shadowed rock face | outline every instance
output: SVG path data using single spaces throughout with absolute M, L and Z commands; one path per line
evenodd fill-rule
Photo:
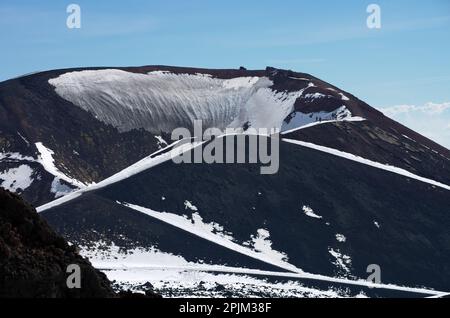
M 115 295 L 106 276 L 102 273 L 94 269 L 88 261 L 77 254 L 74 247 L 68 245 L 64 239 L 53 231 L 43 219 L 39 217 L 35 210 L 18 196 L 7 191 L 0 189 L 0 297 L 51 298 L 67 297 L 71 298 L 86 297 L 114 297 Z M 81 289 L 69 289 L 66 284 L 67 276 L 66 269 L 69 264 L 76 264 L 80 266 L 81 272 Z

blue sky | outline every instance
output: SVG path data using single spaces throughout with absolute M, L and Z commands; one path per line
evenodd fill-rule
M 0 4 L 0 80 L 39 70 L 80 66 L 118 66 L 160 64 L 222 68 L 245 66 L 249 68 L 263 68 L 268 65 L 310 73 L 354 94 L 374 106 L 389 109 L 391 116 L 405 122 L 404 116 L 410 118 L 408 125 L 432 138 L 450 147 L 450 107 L 444 107 L 450 100 L 450 0 L 374 0 L 370 1 L 352 0 L 341 1 L 323 0 L 308 1 L 296 0 L 247 0 L 243 1 L 185 0 L 172 1 L 146 0 L 110 1 L 2 0 Z M 66 8 L 71 2 L 81 5 L 82 29 L 67 29 L 66 24 Z M 382 28 L 378 30 L 366 28 L 366 8 L 371 2 L 381 6 Z M 398 108 L 398 104 L 410 106 Z

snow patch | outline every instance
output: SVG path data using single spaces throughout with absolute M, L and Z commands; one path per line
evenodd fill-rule
M 318 99 L 327 97 L 329 96 L 321 93 L 315 92 L 317 93 L 309 93 L 304 95 L 304 98 L 311 99 Z
M 54 157 L 53 159 L 54 152 L 50 149 L 44 146 L 40 141 L 34 144 L 37 148 L 39 153 L 38 162 L 42 165 L 45 170 L 51 174 L 78 188 L 83 188 L 87 185 L 75 179 L 68 176 L 63 173 L 56 167 Z
M 347 242 L 346 241 L 346 237 L 342 234 L 336 234 L 335 236 L 337 241 L 343 243 Z
M 194 211 L 198 211 L 198 208 L 189 201 L 187 200 L 185 200 L 184 205 L 185 205 L 185 209 L 188 209 Z
M 339 251 L 341 250 L 337 249 L 329 248 L 329 252 L 334 258 L 333 264 L 341 271 L 345 274 L 350 274 L 351 260 L 350 256 L 344 254 Z
M 260 128 L 270 128 L 280 129 L 282 126 L 285 119 L 292 111 L 296 99 L 302 95 L 303 90 L 296 92 L 289 93 L 283 92 L 275 92 L 269 88 L 260 88 L 253 94 L 251 96 L 246 103 L 243 111 L 227 126 L 231 128 L 242 128 L 247 122 L 250 127 L 257 129 Z
M 308 206 L 304 205 L 302 208 L 303 211 L 305 215 L 306 215 L 313 218 L 322 219 L 322 216 L 315 214 L 312 208 Z
M 307 128 L 315 125 L 335 122 L 342 121 L 364 121 L 365 119 L 361 117 L 357 116 L 353 116 L 351 112 L 344 106 L 342 106 L 337 109 L 331 112 L 318 112 L 310 113 L 294 112 L 289 115 L 289 120 L 285 120 L 281 128 L 282 134 L 286 134 L 297 130 Z
M 158 148 L 161 149 L 164 147 L 168 146 L 168 143 L 161 137 L 163 136 L 154 136 L 157 140 Z
M 257 77 L 237 77 L 239 78 L 235 78 L 223 81 L 222 85 L 223 85 L 224 88 L 237 90 L 241 88 L 250 88 L 254 86 L 259 80 L 261 78 Z
M 14 161 L 12 162 L 21 161 L 25 161 L 34 162 L 37 160 L 33 158 L 28 156 L 25 156 L 19 153 L 16 152 L 12 153 L 14 152 L 1 153 L 0 151 L 0 161 Z
M 259 252 L 235 243 L 231 233 L 223 231 L 223 227 L 215 223 L 206 224 L 205 225 L 198 214 L 197 219 L 190 220 L 185 216 L 181 216 L 176 214 L 165 212 L 159 212 L 143 207 L 127 203 L 121 203 L 125 206 L 167 223 L 202 238 L 244 255 L 248 256 L 290 271 L 299 273 L 304 271 L 285 261 L 279 259 L 280 254 Z M 264 240 L 261 236 L 258 240 L 260 244 L 265 244 L 260 242 L 261 239 Z
M 257 236 L 251 235 L 251 242 L 247 242 L 246 246 L 252 246 L 254 250 L 258 252 L 263 254 L 272 259 L 277 259 L 280 261 L 288 262 L 288 258 L 286 254 L 272 249 L 272 243 L 269 239 L 270 235 L 269 231 L 265 229 L 257 229 Z
M 309 81 L 311 80 L 307 78 L 293 77 L 289 77 L 290 79 L 302 81 Z
M 406 135 L 402 134 L 403 137 L 411 141 L 416 142 L 415 140 Z
M 58 198 L 68 194 L 73 191 L 75 190 L 62 182 L 60 178 L 56 177 L 55 177 L 52 182 L 51 187 L 51 193 L 53 193 L 55 194 L 55 198 Z
M 3 188 L 16 193 L 20 193 L 28 188 L 34 182 L 32 177 L 33 173 L 33 169 L 27 165 L 23 164 L 19 166 L 20 167 L 7 169 L 0 173 L 0 180 L 3 180 L 0 186 Z
M 342 93 L 338 93 L 341 95 L 341 99 L 344 101 L 349 101 L 350 100 L 347 96 Z
M 248 120 L 253 128 L 280 128 L 285 117 L 291 112 L 298 93 L 275 92 L 270 88 L 274 83 L 266 77 L 241 77 L 230 79 L 221 79 L 202 74 L 178 74 L 162 71 L 151 72 L 147 74 L 138 74 L 115 69 L 89 70 L 69 72 L 49 80 L 58 95 L 89 112 L 105 123 L 110 124 L 122 131 L 143 128 L 154 133 L 171 132 L 178 127 L 191 127 L 194 120 L 202 118 L 205 128 L 214 127 L 221 129 L 228 127 L 241 128 Z M 255 113 L 255 109 L 261 110 Z
M 122 289 L 138 292 L 147 290 L 148 282 L 152 283 L 153 289 L 166 298 L 203 298 L 207 297 L 222 298 L 255 297 L 294 298 L 327 298 L 352 297 L 347 288 L 330 288 L 318 289 L 305 286 L 300 282 L 291 279 L 286 281 L 275 282 L 257 271 L 247 270 L 240 274 L 241 269 L 223 266 L 217 270 L 199 267 L 175 268 L 169 266 L 165 268 L 145 269 L 102 269 L 110 280 L 118 282 Z
M 168 292 L 167 296 L 174 296 L 173 292 L 180 292 L 181 297 L 183 289 L 189 292 L 183 296 L 216 296 L 220 297 L 220 293 L 215 293 L 215 287 L 231 291 L 237 290 L 247 295 L 258 295 L 260 291 L 266 292 L 272 292 L 275 297 L 285 296 L 310 297 L 348 297 L 347 288 L 342 289 L 329 288 L 322 290 L 303 286 L 299 280 L 306 279 L 327 282 L 327 287 L 331 283 L 346 284 L 352 286 L 367 287 L 417 293 L 428 295 L 443 295 L 443 292 L 417 288 L 413 288 L 389 284 L 380 284 L 369 282 L 365 280 L 355 280 L 305 273 L 277 272 L 243 268 L 187 262 L 183 257 L 163 252 L 154 247 L 145 248 L 139 247 L 123 250 L 113 243 L 97 242 L 91 247 L 81 246 L 81 255 L 87 257 L 96 268 L 104 271 L 110 280 L 114 280 L 122 287 L 133 289 L 140 285 L 150 282 L 159 293 Z M 281 278 L 285 280 L 284 282 L 268 282 L 269 277 L 274 277 L 277 281 Z M 340 252 L 334 253 L 338 258 L 342 257 Z M 198 289 L 204 293 L 197 293 Z
M 109 244 L 103 241 L 98 241 L 92 246 L 80 246 L 80 254 L 89 259 L 95 268 L 119 269 L 145 267 L 153 267 L 170 265 L 171 266 L 184 266 L 189 264 L 183 257 L 174 255 L 169 253 L 165 253 L 152 246 L 147 248 L 140 247 L 123 249 L 118 246 L 113 242 Z

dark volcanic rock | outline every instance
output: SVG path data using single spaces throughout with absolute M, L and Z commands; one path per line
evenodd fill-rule
M 382 282 L 412 287 L 424 287 L 447 291 L 450 285 L 450 278 L 447 274 L 450 270 L 450 196 L 448 190 L 380 169 L 311 149 L 284 142 L 280 143 L 280 169 L 275 175 L 261 175 L 257 164 L 178 164 L 168 161 L 131 177 L 82 195 L 66 203 L 44 211 L 43 216 L 60 233 L 74 242 L 110 241 L 126 249 L 130 247 L 129 242 L 135 242 L 137 246 L 155 247 L 162 251 L 181 256 L 189 262 L 207 264 L 225 264 L 230 267 L 251 268 L 273 271 L 281 271 L 246 256 L 180 229 L 153 217 L 136 211 L 117 203 L 122 202 L 192 218 L 192 212 L 185 208 L 185 200 L 192 201 L 205 224 L 217 223 L 233 235 L 234 241 L 242 245 L 261 229 L 266 229 L 270 234 L 271 247 L 288 255 L 290 263 L 307 272 L 333 277 L 346 275 L 336 264 L 331 249 L 351 258 L 350 272 L 355 278 L 366 279 L 368 264 L 378 264 L 382 270 Z M 310 206 L 322 219 L 312 218 L 304 214 L 303 206 Z M 346 236 L 346 242 L 337 241 L 338 232 Z
M 404 134 L 399 133 L 400 125 L 397 127 L 378 125 L 370 121 L 365 121 L 361 122 L 340 122 L 330 123 L 326 125 L 315 126 L 295 131 L 284 136 L 286 138 L 304 141 L 336 149 L 366 158 L 376 162 L 385 163 L 401 168 L 421 176 L 435 180 L 446 184 L 450 184 L 450 157 L 448 151 L 430 151 L 430 148 L 418 138 L 413 139 Z
M 25 189 L 18 189 L 17 193 L 37 207 L 55 199 L 56 195 L 52 189 L 55 176 L 46 171 L 37 161 L 39 152 L 35 145 L 38 141 L 54 152 L 55 166 L 64 174 L 85 184 L 101 181 L 160 149 L 156 136 L 160 135 L 166 140 L 170 140 L 170 131 L 136 129 L 121 131 L 115 126 L 107 124 L 89 112 L 61 97 L 48 81 L 66 73 L 87 70 L 102 70 L 106 68 L 79 68 L 71 69 L 52 70 L 5 81 L 0 83 L 0 153 L 19 154 L 28 158 L 10 159 L 6 158 L 0 161 L 0 173 L 27 164 L 33 171 L 33 183 Z M 271 89 L 280 92 L 297 92 L 303 89 L 303 95 L 297 98 L 293 111 L 286 119 L 288 123 L 295 112 L 307 113 L 330 112 L 344 106 L 355 116 L 362 116 L 372 126 L 398 138 L 405 136 L 417 142 L 427 152 L 418 159 L 432 158 L 438 168 L 433 175 L 442 176 L 438 181 L 447 182 L 450 178 L 447 169 L 442 169 L 442 159 L 450 158 L 450 151 L 430 140 L 390 119 L 354 96 L 328 83 L 308 74 L 268 67 L 264 70 L 248 70 L 243 67 L 236 69 L 206 69 L 155 65 L 153 66 L 111 68 L 117 70 L 141 74 L 156 71 L 166 71 L 176 74 L 205 74 L 214 78 L 226 79 L 256 76 L 269 78 L 273 83 Z M 323 128 L 311 128 L 311 136 L 305 136 L 300 132 L 290 133 L 289 138 L 312 142 L 324 145 L 323 139 L 329 138 L 328 131 L 329 127 Z M 374 138 L 376 144 L 384 154 L 382 162 L 393 164 L 398 162 L 398 149 L 392 154 L 392 146 L 379 135 Z M 330 137 L 333 142 L 330 146 L 337 148 L 342 143 L 349 145 L 347 133 L 335 129 Z M 405 164 L 414 171 L 430 178 L 429 169 L 423 168 L 421 162 L 415 161 Z M 367 133 L 361 138 L 352 138 L 352 144 L 366 143 Z M 312 98 L 307 96 L 316 93 L 323 94 L 325 98 Z M 252 126 L 251 121 L 242 126 L 245 130 Z M 103 95 L 104 91 L 99 90 L 97 95 Z M 342 139 L 337 144 L 333 139 Z M 353 126 L 364 125 L 356 122 Z M 147 100 L 151 104 L 155 101 Z
M 56 234 L 31 206 L 27 204 L 18 196 L 7 191 L 0 189 L 0 297 L 24 297 L 28 298 L 43 297 L 111 297 L 115 296 L 108 280 L 104 274 L 94 269 L 89 262 L 76 253 L 75 248 L 68 245 L 62 237 Z M 69 264 L 76 264 L 80 266 L 81 272 L 81 289 L 69 289 L 66 285 L 67 276 L 66 269 Z

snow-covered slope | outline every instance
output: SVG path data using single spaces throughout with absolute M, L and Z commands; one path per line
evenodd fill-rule
M 54 183 L 61 183 L 57 180 L 62 180 L 66 182 L 76 188 L 83 188 L 87 185 L 73 178 L 68 176 L 59 170 L 55 165 L 55 159 L 53 158 L 54 152 L 50 149 L 46 147 L 40 142 L 35 144 L 37 149 L 39 153 L 37 162 L 41 164 L 46 171 L 55 176 L 55 180 Z
M 59 170 L 54 164 L 54 160 L 52 156 L 53 151 L 47 148 L 40 143 L 36 143 L 37 154 L 32 154 L 38 158 L 17 153 L 0 153 L 0 187 L 19 194 L 26 195 L 38 191 L 44 195 L 49 201 L 59 197 L 86 186 L 74 178 L 69 177 Z M 45 188 L 42 183 L 46 184 Z
M 306 142 L 284 138 L 283 141 L 305 147 L 313 149 L 334 155 L 343 158 L 364 164 L 373 167 L 401 175 L 405 177 L 410 178 L 426 183 L 443 188 L 443 189 L 450 190 L 450 185 L 444 184 L 434 180 L 422 177 L 400 168 L 390 165 L 377 162 L 348 153 L 334 149 Z
M 291 264 L 289 264 L 286 255 L 281 252 L 272 249 L 270 240 L 268 239 L 270 235 L 268 231 L 260 228 L 257 235 L 252 237 L 252 241 L 253 248 L 240 245 L 235 243 L 233 237 L 228 234 L 222 234 L 223 227 L 215 223 L 209 224 L 205 224 L 198 213 L 192 213 L 192 220 L 184 216 L 180 216 L 176 214 L 164 212 L 159 212 L 143 207 L 126 203 L 124 205 L 135 210 L 179 228 L 192 234 L 225 247 L 234 251 L 262 261 L 283 269 L 297 273 L 302 271 Z M 245 244 L 250 246 L 250 243 Z
M 37 212 L 41 212 L 68 202 L 78 197 L 84 193 L 97 190 L 131 177 L 155 166 L 170 160 L 174 157 L 201 145 L 201 142 L 184 143 L 175 147 L 175 146 L 181 142 L 175 142 L 160 150 L 146 157 L 123 170 L 104 180 L 96 184 L 73 191 L 62 197 L 47 203 L 36 208 Z
M 50 161 L 40 161 L 50 170 L 48 178 L 33 178 L 33 184 L 22 193 L 26 199 L 38 206 L 69 191 L 65 186 L 80 188 L 85 185 L 102 181 L 170 143 L 170 134 L 175 127 L 192 127 L 193 119 L 202 119 L 204 128 L 213 126 L 219 128 L 278 128 L 293 139 L 306 134 L 312 143 L 320 145 L 329 133 L 323 133 L 332 126 L 342 123 L 355 123 L 356 128 L 371 124 L 384 131 L 380 135 L 375 129 L 358 138 L 372 138 L 372 134 L 384 144 L 376 145 L 382 150 L 387 148 L 382 159 L 370 157 L 375 161 L 389 163 L 434 180 L 433 169 L 427 169 L 422 162 L 450 156 L 440 147 L 388 119 L 352 95 L 310 75 L 268 67 L 264 70 L 214 70 L 159 66 L 98 69 L 71 69 L 43 72 L 0 83 L 0 153 L 15 153 L 36 159 L 44 153 Z M 390 141 L 383 137 L 384 132 L 410 138 L 429 149 L 414 155 L 415 161 L 398 159 L 409 155 L 407 147 L 392 149 Z M 341 132 L 330 136 L 345 145 L 371 144 L 367 140 L 345 143 L 351 137 L 341 136 Z M 438 181 L 448 183 L 450 172 L 440 161 L 436 164 L 444 171 Z M 20 165 L 12 166 L 0 159 L 0 170 L 6 175 L 11 168 L 17 169 Z M 320 131 L 313 134 L 305 133 L 320 126 Z M 39 192 L 37 188 L 47 188 Z
M 259 297 L 263 296 L 280 297 L 334 298 L 339 297 L 370 297 L 373 291 L 397 292 L 406 296 L 440 296 L 446 293 L 422 288 L 414 288 L 389 284 L 376 284 L 362 280 L 358 281 L 299 272 L 266 271 L 262 270 L 189 262 L 181 256 L 163 252 L 155 247 L 129 249 L 125 251 L 113 243 L 100 241 L 90 246 L 80 246 L 81 255 L 89 259 L 96 268 L 105 272 L 110 280 L 114 281 L 122 287 L 137 291 L 145 290 L 149 283 L 161 293 L 166 296 L 189 297 L 197 296 L 204 297 L 219 297 L 230 296 Z M 315 285 L 314 282 L 324 282 L 324 287 Z
M 125 285 L 134 286 L 148 282 L 162 284 L 155 275 L 175 274 L 182 271 L 208 278 L 210 283 L 222 281 L 223 276 L 210 276 L 212 271 L 233 271 L 233 275 L 254 275 L 258 271 L 278 271 L 278 275 L 302 280 L 321 281 L 325 284 L 340 284 L 360 286 L 350 294 L 355 295 L 361 291 L 361 286 L 368 286 L 366 267 L 371 264 L 380 264 L 383 275 L 381 289 L 427 294 L 440 293 L 427 290 L 431 287 L 445 292 L 448 285 L 437 272 L 426 264 L 446 268 L 448 255 L 440 253 L 441 237 L 450 222 L 445 211 L 450 200 L 448 189 L 431 180 L 424 180 L 398 169 L 320 147 L 293 142 L 281 142 L 281 171 L 270 178 L 259 175 L 251 165 L 177 165 L 164 156 L 151 157 L 129 170 L 137 173 L 119 173 L 115 178 L 94 186 L 92 191 L 80 191 L 80 195 L 63 198 L 40 209 L 45 217 L 75 243 L 87 245 L 102 241 L 113 242 L 125 251 L 150 250 L 147 260 L 136 265 L 136 259 L 130 256 L 116 263 L 111 256 L 109 262 L 98 261 L 98 265 Z M 185 282 L 178 285 L 166 281 L 171 292 L 181 293 L 191 283 Z M 161 255 L 151 252 L 154 247 L 164 254 L 174 255 L 174 263 L 167 257 L 165 265 L 158 263 Z M 99 260 L 94 248 L 90 253 L 93 260 Z M 419 195 L 423 196 L 420 202 L 410 199 Z M 432 247 L 417 242 L 426 239 Z M 373 296 L 384 295 L 377 290 Z M 428 233 L 431 223 L 434 233 Z M 263 276 L 266 280 L 270 275 L 266 272 Z M 427 256 L 418 260 L 419 255 Z
M 142 128 L 155 133 L 169 132 L 178 127 L 191 127 L 193 120 L 202 119 L 205 127 L 214 127 L 222 129 L 226 127 L 241 128 L 248 122 L 253 127 L 280 128 L 287 115 L 292 111 L 294 102 L 301 92 L 286 93 L 272 91 L 273 82 L 268 77 L 240 77 L 229 79 L 218 79 L 206 74 L 176 74 L 168 72 L 157 71 L 146 74 L 138 74 L 115 69 L 93 70 L 66 73 L 49 81 L 61 97 L 90 112 L 100 120 L 116 127 L 121 131 Z
M 319 112 L 307 113 L 306 114 L 298 111 L 292 112 L 282 125 L 281 130 L 283 134 L 290 133 L 297 130 L 302 129 L 308 128 L 316 125 L 336 122 L 343 121 L 362 121 L 366 119 L 358 116 L 353 116 L 351 112 L 344 106 L 341 107 L 331 112 L 327 112 L 323 111 Z

